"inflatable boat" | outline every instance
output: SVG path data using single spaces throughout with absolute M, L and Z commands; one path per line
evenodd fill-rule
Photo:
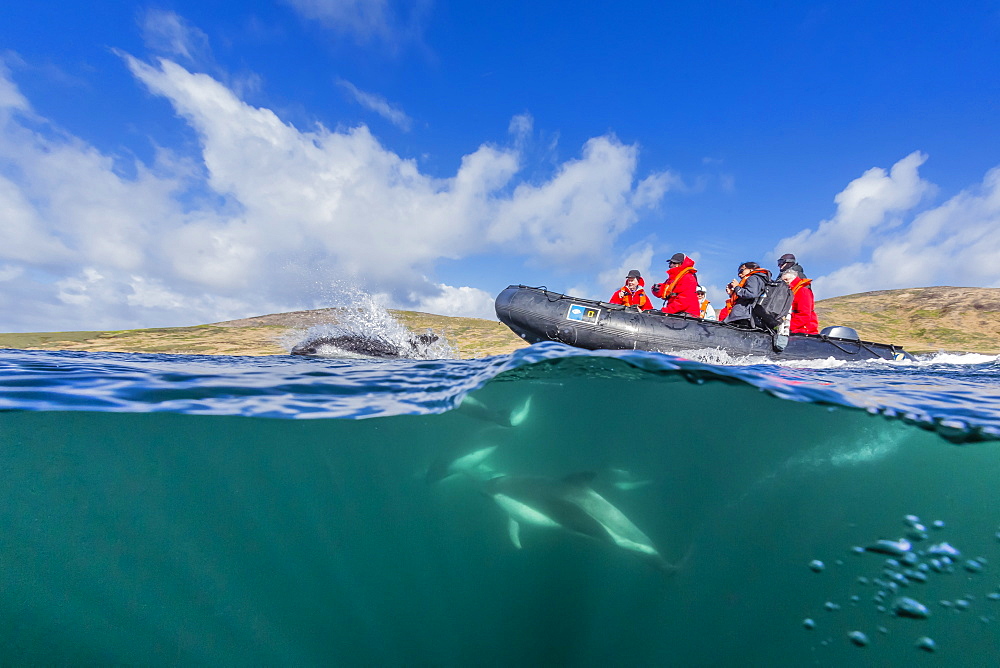
M 862 341 L 854 330 L 848 327 L 826 327 L 819 335 L 789 334 L 786 340 L 767 330 L 740 328 L 683 314 L 665 314 L 658 310 L 640 311 L 635 308 L 564 295 L 539 287 L 511 285 L 495 299 L 497 318 L 528 343 L 555 341 L 585 349 L 642 350 L 684 355 L 696 351 L 722 350 L 732 355 L 762 357 L 774 360 L 807 360 L 814 359 L 861 360 L 869 359 L 912 360 L 912 356 L 899 346 Z

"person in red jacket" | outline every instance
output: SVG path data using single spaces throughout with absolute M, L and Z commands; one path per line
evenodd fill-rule
M 789 286 L 793 295 L 790 323 L 790 333 L 819 334 L 818 321 L 814 308 L 814 296 L 811 286 L 811 279 L 803 278 L 796 269 L 788 268 L 780 276 Z
M 621 288 L 610 298 L 609 303 L 614 304 L 622 304 L 625 306 L 634 306 L 642 310 L 649 310 L 654 307 L 644 292 L 644 281 L 638 270 L 630 270 L 626 278 L 624 286 Z
M 653 285 L 653 293 L 656 297 L 665 299 L 666 303 L 662 309 L 664 313 L 679 314 L 686 314 L 696 317 L 701 317 L 700 301 L 696 292 L 698 285 L 697 272 L 694 268 L 694 261 L 682 253 L 675 253 L 668 262 L 667 282 Z

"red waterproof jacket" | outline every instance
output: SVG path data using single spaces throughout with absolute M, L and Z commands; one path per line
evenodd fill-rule
M 810 286 L 811 280 L 797 277 L 790 284 L 793 297 L 790 325 L 790 333 L 819 334 L 818 319 L 814 310 L 814 295 Z
M 669 268 L 667 272 L 667 279 L 665 283 L 655 285 L 653 295 L 659 298 L 665 298 L 667 302 L 662 311 L 666 313 L 685 313 L 695 317 L 701 317 L 700 301 L 696 292 L 698 284 L 694 261 L 686 255 L 681 265 Z
M 610 304 L 622 304 L 626 306 L 636 306 L 643 310 L 651 310 L 653 306 L 644 291 L 644 279 L 640 277 L 638 280 L 638 286 L 634 292 L 629 290 L 624 284 L 609 300 Z

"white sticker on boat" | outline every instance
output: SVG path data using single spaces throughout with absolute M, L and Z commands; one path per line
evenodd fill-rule
M 591 323 L 596 323 L 601 309 L 577 304 L 571 304 L 566 317 L 569 320 Z

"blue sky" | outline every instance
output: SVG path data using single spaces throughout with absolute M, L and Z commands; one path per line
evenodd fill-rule
M 326 0 L 197 3 L 180 0 L 166 5 L 119 2 L 7 3 L 0 11 L 0 332 L 183 325 L 344 303 L 363 290 L 391 307 L 492 318 L 492 298 L 509 283 L 540 285 L 579 296 L 607 298 L 632 267 L 658 281 L 675 251 L 691 255 L 716 304 L 740 261 L 755 259 L 770 268 L 784 251 L 797 254 L 821 298 L 871 290 L 937 285 L 1000 287 L 1000 78 L 1000 3 L 766 3 L 566 3 Z

